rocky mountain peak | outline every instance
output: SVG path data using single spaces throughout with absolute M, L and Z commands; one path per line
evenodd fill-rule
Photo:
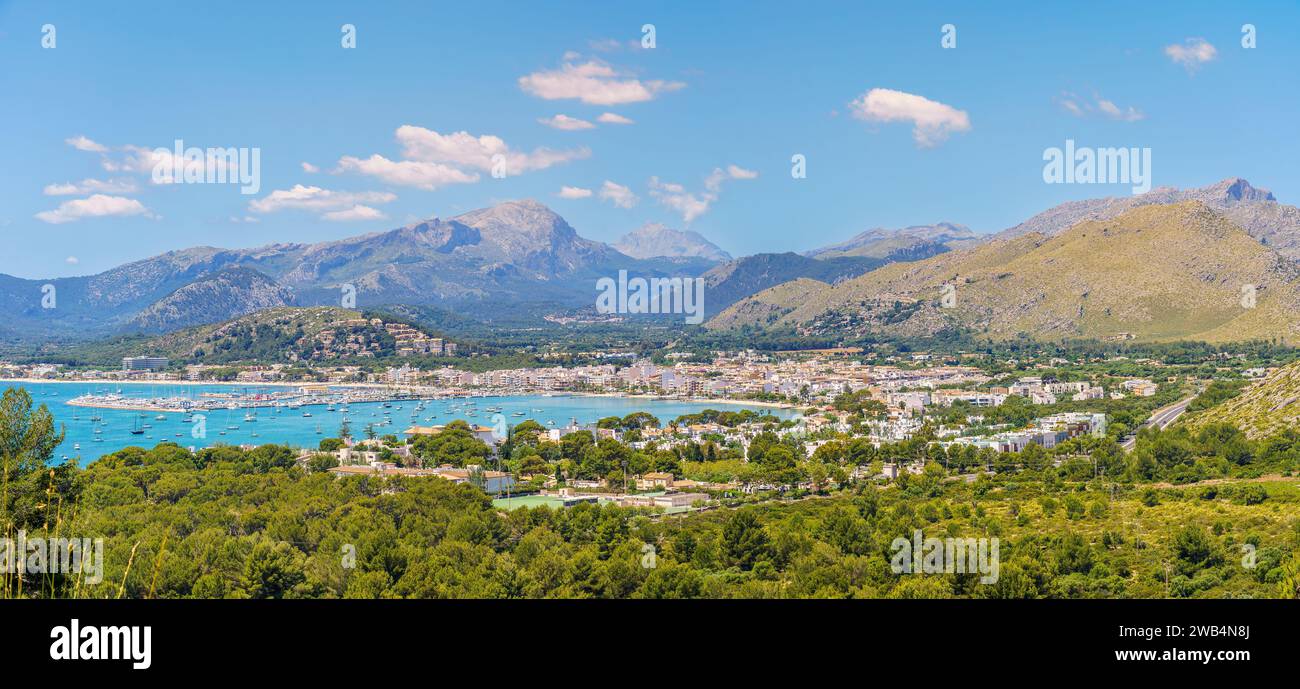
M 677 257 L 697 257 L 719 262 L 732 260 L 729 254 L 700 234 L 689 230 L 683 231 L 670 228 L 660 223 L 648 223 L 626 234 L 613 244 L 613 247 L 622 253 L 634 258 Z
M 577 237 L 577 233 L 561 216 L 545 205 L 535 200 L 527 199 L 504 202 L 491 207 L 468 212 L 455 217 L 454 220 L 482 231 L 485 235 L 503 233 L 526 236 L 536 239 L 549 238 L 555 240 L 571 240 Z
M 1276 201 L 1274 195 L 1268 190 L 1254 187 L 1245 179 L 1238 177 L 1226 179 L 1202 189 L 1209 196 L 1217 198 L 1229 203 L 1237 201 Z

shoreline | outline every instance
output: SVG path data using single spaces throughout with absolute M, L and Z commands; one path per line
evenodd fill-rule
M 509 393 L 488 392 L 479 390 L 465 390 L 454 396 L 479 397 L 497 397 L 550 396 L 597 397 L 699 404 L 719 404 L 760 407 L 798 411 L 800 407 L 787 403 L 753 400 L 742 400 L 727 398 L 689 397 L 676 397 L 646 393 L 630 394 L 607 392 L 535 391 Z M 325 383 L 303 382 L 262 382 L 254 383 L 230 381 L 190 381 L 186 380 L 170 381 L 145 380 L 131 381 L 103 380 L 0 379 L 0 385 L 8 383 L 33 384 L 102 384 L 107 386 L 128 385 L 226 386 L 248 388 L 253 387 L 296 387 L 322 385 L 337 388 L 410 390 L 422 386 L 396 386 L 380 383 Z
M 643 399 L 655 401 L 676 402 L 699 404 L 725 404 L 797 410 L 801 407 L 786 403 L 752 400 L 743 400 L 728 398 L 689 397 L 677 397 L 649 394 L 594 393 L 590 392 L 568 392 L 552 395 L 555 396 L 565 395 L 572 396 L 608 397 L 626 399 Z

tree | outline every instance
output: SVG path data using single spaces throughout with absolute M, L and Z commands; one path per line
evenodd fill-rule
M 634 412 L 624 417 L 621 421 L 621 426 L 626 429 L 633 429 L 656 428 L 660 427 L 660 420 L 647 412 Z
M 412 451 L 423 460 L 425 466 L 436 466 L 444 464 L 459 467 L 480 463 L 492 454 L 492 448 L 477 438 L 466 422 L 459 420 L 447 424 L 440 432 L 433 435 L 418 435 L 412 444 Z
M 265 473 L 276 468 L 287 468 L 293 466 L 296 461 L 296 454 L 291 448 L 285 445 L 262 445 L 250 451 L 248 455 L 257 471 L 261 473 Z
M 1277 584 L 1277 595 L 1281 598 L 1292 600 L 1300 599 L 1300 554 L 1294 554 L 1284 562 L 1281 568 L 1281 576 Z
M 1201 568 L 1217 564 L 1220 558 L 1216 555 L 1214 544 L 1205 530 L 1198 526 L 1186 526 L 1179 531 L 1174 540 L 1174 551 L 1179 561 L 1179 572 L 1189 576 Z
M 737 511 L 725 522 L 722 533 L 723 547 L 730 564 L 746 571 L 752 569 L 759 560 L 767 557 L 769 553 L 769 540 L 764 528 L 758 521 L 752 509 L 745 508 Z
M 20 388 L 8 388 L 0 399 L 0 536 L 11 538 L 17 532 L 42 530 L 44 537 L 50 535 L 50 526 L 54 527 L 57 534 L 59 520 L 64 510 L 75 504 L 79 498 L 79 473 L 75 463 L 69 462 L 47 469 L 54 450 L 64 437 L 65 429 L 55 430 L 53 418 L 45 404 L 33 411 L 30 393 Z M 0 584 L 6 591 L 29 590 L 35 582 L 33 573 L 25 575 L 6 568 L 0 575 Z M 61 576 L 58 582 L 41 583 L 35 586 L 38 590 L 44 588 L 52 595 L 56 586 L 62 589 L 70 582 Z M 11 542 L 7 558 L 14 558 Z M 17 553 L 18 558 L 26 557 L 26 553 Z
M 268 598 L 278 599 L 293 593 L 305 579 L 303 554 L 288 543 L 280 542 L 259 541 L 254 547 L 245 565 L 241 585 L 242 592 L 255 599 Z

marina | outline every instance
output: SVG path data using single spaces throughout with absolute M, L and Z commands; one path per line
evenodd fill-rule
M 31 393 L 34 406 L 46 405 L 66 431 L 65 440 L 55 449 L 54 461 L 77 461 L 82 464 L 129 446 L 151 447 L 165 441 L 196 448 L 218 445 L 286 444 L 297 447 L 315 447 L 323 437 L 337 437 L 345 422 L 354 437 L 394 435 L 404 439 L 404 431 L 413 426 L 434 426 L 460 419 L 476 426 L 493 426 L 498 413 L 509 426 L 531 419 L 548 428 L 592 424 L 602 418 L 647 411 L 666 423 L 679 416 L 709 408 L 737 410 L 746 408 L 784 418 L 795 416 L 795 411 L 723 401 L 689 401 L 635 397 L 551 394 L 481 396 L 421 394 L 389 389 L 318 385 L 265 387 L 221 384 L 201 385 L 170 385 L 155 383 L 41 383 L 0 381 L 0 387 L 21 386 Z

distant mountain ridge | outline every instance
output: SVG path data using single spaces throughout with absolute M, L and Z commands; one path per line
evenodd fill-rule
M 781 305 L 789 298 L 814 303 L 843 294 L 842 284 L 865 277 L 888 263 L 935 260 L 954 253 L 963 262 L 978 247 L 992 247 L 986 256 L 1017 260 L 1006 248 L 1025 236 L 1051 239 L 1084 222 L 1105 223 L 1142 208 L 1197 203 L 1243 230 L 1254 242 L 1293 264 L 1300 256 L 1300 209 L 1278 203 L 1272 193 L 1234 177 L 1203 188 L 1180 191 L 1162 187 L 1142 196 L 1086 200 L 1059 205 L 989 238 L 954 223 L 868 230 L 842 242 L 803 254 L 759 254 L 733 259 L 699 234 L 649 224 L 622 237 L 616 246 L 584 238 L 558 214 L 535 200 L 510 201 L 445 219 L 433 218 L 390 230 L 321 243 L 277 243 L 246 249 L 191 247 L 136 261 L 94 275 L 42 281 L 0 275 L 0 336 L 17 341 L 95 338 L 133 332 L 154 333 L 220 321 L 276 306 L 427 307 L 485 324 L 535 321 L 552 312 L 592 306 L 596 280 L 626 271 L 636 276 L 703 276 L 706 286 L 705 312 L 711 317 L 766 290 L 800 279 L 802 289 L 764 295 L 745 307 L 746 313 L 789 324 L 812 313 L 803 305 L 797 316 Z M 1157 267 L 1167 254 L 1178 256 L 1187 238 L 1162 226 L 1161 247 L 1148 246 Z M 890 327 L 906 323 L 918 332 L 934 331 L 942 317 L 925 326 L 905 313 L 893 313 Z M 1069 327 L 1041 328 L 1035 324 L 1029 331 L 1071 332 Z M 1169 268 L 1176 272 L 1199 265 L 1189 257 L 1187 264 Z M 851 332 L 866 324 L 851 319 L 844 324 Z M 737 311 L 718 321 L 744 321 Z M 826 334 L 829 322 L 821 318 L 816 326 Z M 1205 272 L 1218 276 L 1221 268 L 1210 265 Z M 918 308 L 905 299 L 898 308 Z
M 978 235 L 963 225 L 945 222 L 932 225 L 919 225 L 896 229 L 876 228 L 867 230 L 846 241 L 806 252 L 804 255 L 814 258 L 827 258 L 847 256 L 857 256 L 896 261 L 909 261 L 927 258 L 979 239 Z
M 1169 204 L 1190 201 L 1198 201 L 1219 212 L 1238 225 L 1253 237 L 1292 259 L 1300 259 L 1300 208 L 1279 203 L 1270 191 L 1254 187 L 1245 178 L 1231 177 L 1204 187 L 1182 190 L 1169 187 L 1160 187 L 1136 196 L 1098 198 L 1064 203 L 1042 212 L 1019 224 L 994 235 L 996 239 L 1007 239 L 1034 232 L 1052 236 L 1086 220 L 1107 220 L 1140 206 Z
M 720 262 L 731 260 L 732 256 L 697 232 L 672 229 L 657 223 L 649 223 L 624 235 L 611 246 L 630 257 L 646 259 L 659 257 L 676 258 L 701 258 L 709 261 Z
M 832 284 L 861 275 L 886 263 L 884 259 L 856 256 L 846 256 L 816 259 L 790 252 L 778 254 L 758 254 L 731 261 L 717 266 L 702 275 L 705 285 L 705 311 L 710 315 L 718 313 L 740 300 L 762 291 L 793 280 L 804 279 L 826 284 Z
M 587 305 L 595 296 L 595 280 L 624 270 L 645 276 L 698 274 L 707 265 L 664 259 L 636 259 L 603 243 L 582 238 L 563 218 L 536 200 L 509 201 L 447 219 L 434 218 L 387 231 L 315 244 L 282 243 L 247 249 L 193 248 L 169 252 L 90 276 L 40 281 L 0 275 L 0 313 L 12 331 L 37 336 L 75 332 L 90 337 L 118 331 L 154 331 L 235 317 L 271 305 L 340 305 L 346 287 L 354 288 L 355 305 L 426 304 L 481 313 L 528 309 L 530 304 Z M 58 299 L 54 308 L 42 308 L 43 284 L 53 284 Z M 250 272 L 221 274 L 236 267 Z
M 175 329 L 226 320 L 257 310 L 292 305 L 294 298 L 293 291 L 278 284 L 272 279 L 253 269 L 240 267 L 226 267 L 186 285 L 142 310 L 130 319 L 129 324 L 142 332 L 164 332 Z
M 1292 341 L 1300 336 L 1300 265 L 1255 239 L 1223 215 L 1197 200 L 1167 205 L 1142 205 L 1112 219 L 1086 221 L 1051 237 L 1033 233 L 995 240 L 914 263 L 893 263 L 834 286 L 807 284 L 799 290 L 778 287 L 737 302 L 707 324 L 718 330 L 744 326 L 793 328 L 808 335 L 851 338 L 875 335 L 922 337 L 961 332 L 1000 341 L 1023 336 L 1051 340 L 1077 338 L 1161 340 L 1194 339 L 1216 342 L 1277 337 Z M 1253 299 L 1249 308 L 1242 304 L 1247 288 Z

